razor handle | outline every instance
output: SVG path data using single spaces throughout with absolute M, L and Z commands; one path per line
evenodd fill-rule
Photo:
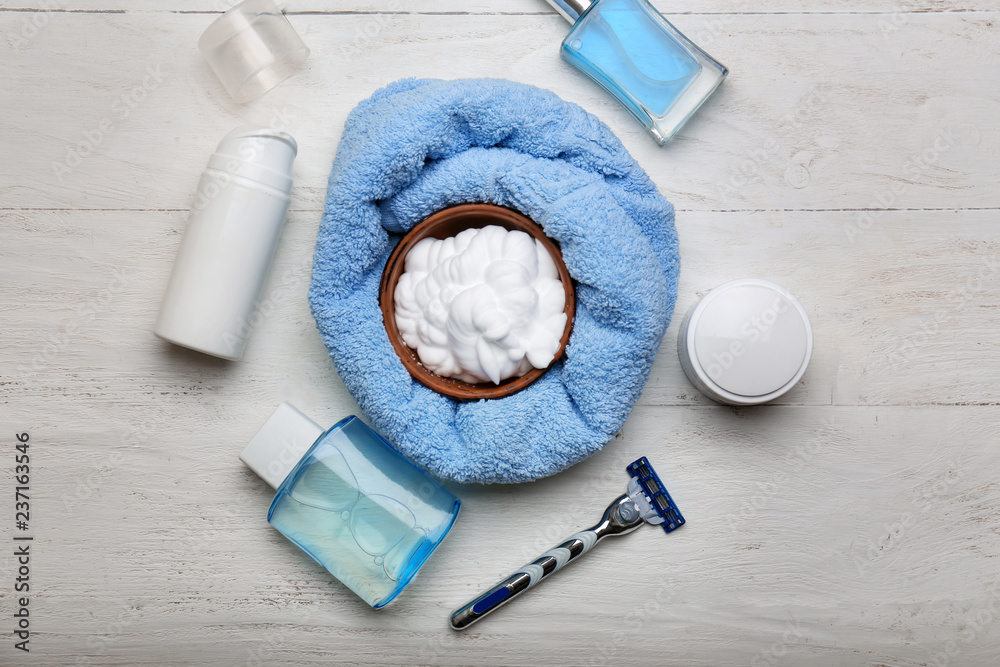
M 498 583 L 491 588 L 453 612 L 450 618 L 451 627 L 456 630 L 462 630 L 511 601 L 592 549 L 599 541 L 608 536 L 628 533 L 642 525 L 643 521 L 638 508 L 627 494 L 623 494 L 609 505 L 599 523 L 593 527 L 577 533 Z

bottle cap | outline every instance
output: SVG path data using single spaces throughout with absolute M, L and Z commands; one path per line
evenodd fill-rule
M 266 421 L 240 455 L 240 459 L 252 470 L 273 488 L 277 489 L 295 466 L 315 442 L 324 432 L 322 428 L 289 403 L 282 403 Z
M 704 394 L 716 401 L 734 405 L 749 405 L 767 402 L 784 394 L 796 384 L 805 372 L 812 354 L 813 336 L 808 316 L 798 300 L 785 289 L 768 281 L 756 279 L 739 279 L 718 286 L 702 298 L 685 317 L 678 338 L 678 351 L 682 368 L 690 381 Z
M 297 153 L 297 143 L 293 137 L 286 133 L 265 128 L 238 127 L 225 136 L 210 159 L 207 168 L 224 172 L 232 176 L 245 178 L 265 186 L 272 188 L 285 197 L 290 193 L 292 185 L 292 166 Z
M 546 0 L 550 5 L 557 10 L 560 15 L 570 23 L 575 23 L 584 12 L 593 4 L 593 0 Z
M 205 30 L 198 42 L 199 48 L 213 70 L 236 102 L 244 103 L 263 94 L 288 77 L 305 62 L 310 51 L 273 0 L 245 0 L 227 10 Z

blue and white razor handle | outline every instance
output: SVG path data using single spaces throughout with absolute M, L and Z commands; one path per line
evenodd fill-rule
M 453 612 L 450 619 L 451 627 L 456 630 L 463 630 L 497 609 L 587 552 L 606 536 L 629 533 L 645 523 L 661 526 L 665 532 L 670 532 L 686 522 L 662 482 L 646 458 L 642 457 L 628 466 L 627 470 L 631 477 L 626 493 L 615 499 L 608 507 L 599 523 L 591 528 L 577 533 L 498 583 L 490 589 Z

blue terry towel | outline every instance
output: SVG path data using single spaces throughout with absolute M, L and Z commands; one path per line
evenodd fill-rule
M 391 84 L 358 105 L 348 117 L 332 170 L 315 254 L 310 303 L 325 344 L 343 381 L 376 427 L 401 452 L 439 477 L 464 482 L 524 482 L 556 473 L 596 452 L 619 431 L 643 388 L 673 310 L 679 266 L 673 208 L 602 121 L 548 91 L 504 80 L 486 79 L 450 81 L 406 79 Z M 578 286 L 575 324 L 563 359 L 524 391 L 499 399 L 463 403 L 438 394 L 412 379 L 390 346 L 377 301 L 380 277 L 389 253 L 402 234 L 437 209 L 464 202 L 488 202 L 517 209 L 541 225 L 547 235 L 560 244 L 566 265 Z

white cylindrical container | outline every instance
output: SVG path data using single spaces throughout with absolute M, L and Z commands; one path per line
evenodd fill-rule
M 290 199 L 292 165 L 297 152 L 297 144 L 289 134 L 265 129 L 238 128 L 224 138 L 203 173 L 154 330 L 156 335 L 173 343 L 232 361 L 241 358 L 283 226 Z
M 785 289 L 768 281 L 756 279 L 739 279 L 718 286 L 702 298 L 688 313 L 682 323 L 678 338 L 678 351 L 682 368 L 688 378 L 702 393 L 716 401 L 732 405 L 754 405 L 773 400 L 790 390 L 803 375 L 811 358 L 813 339 L 810 321 L 800 302 Z

